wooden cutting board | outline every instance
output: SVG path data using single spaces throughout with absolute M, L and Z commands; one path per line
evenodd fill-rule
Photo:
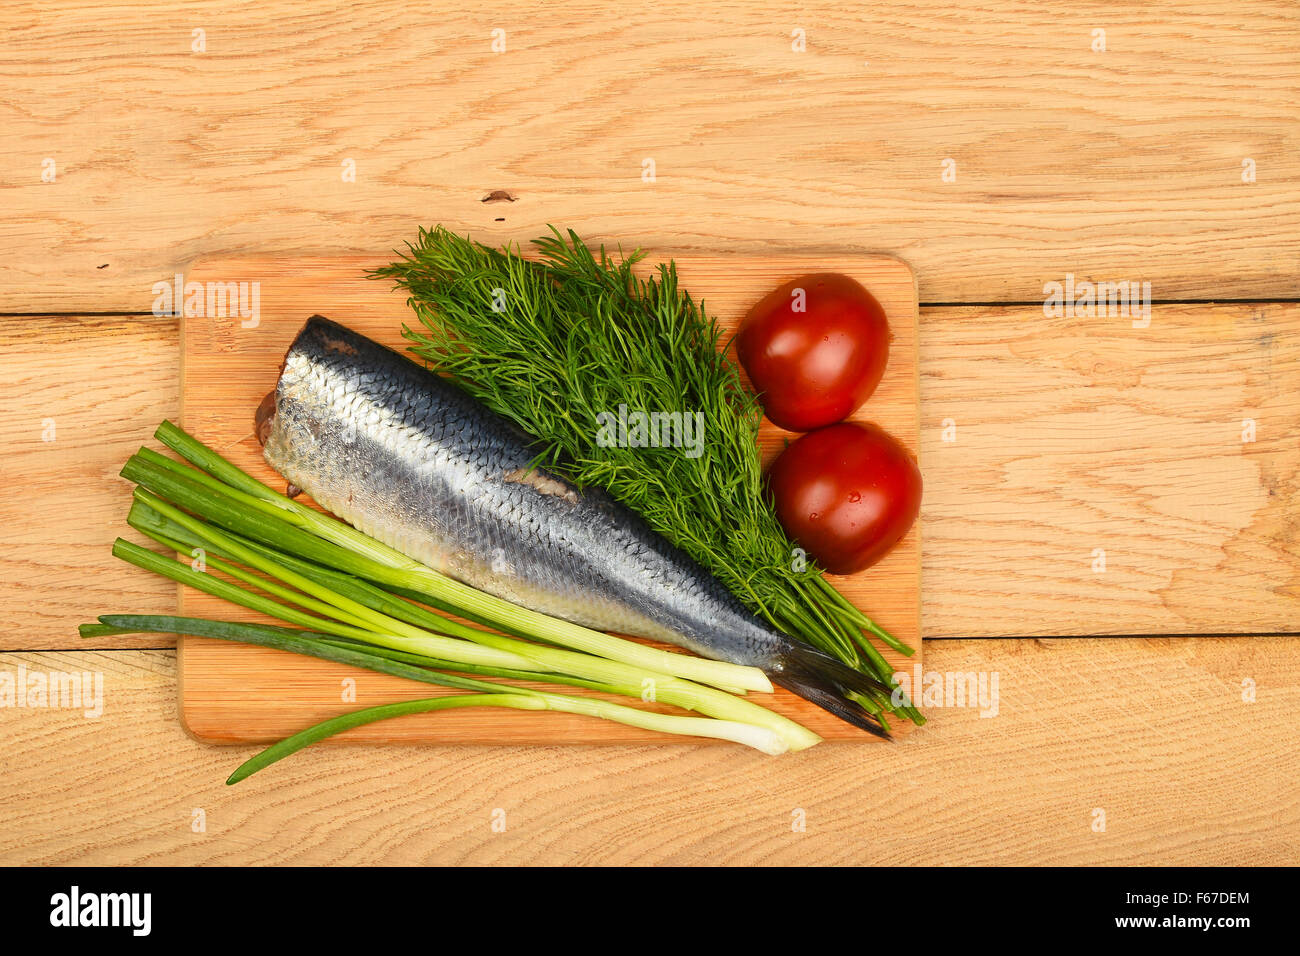
M 402 348 L 401 326 L 416 321 L 400 293 L 364 274 L 391 257 L 243 257 L 195 262 L 183 281 L 204 283 L 204 314 L 182 319 L 182 425 L 193 434 L 274 488 L 283 488 L 284 480 L 265 464 L 254 435 L 253 414 L 261 398 L 274 387 L 284 352 L 306 319 L 317 312 L 394 347 Z M 334 715 L 376 704 L 438 695 L 442 689 L 282 652 L 202 638 L 182 637 L 179 644 L 180 712 L 185 727 L 200 740 L 215 742 L 263 742 L 280 738 Z M 730 330 L 750 306 L 782 281 L 813 271 L 843 272 L 859 280 L 884 306 L 893 334 L 889 363 L 879 390 L 853 418 L 877 423 L 919 452 L 916 283 L 911 268 L 897 259 L 874 256 L 690 256 L 676 256 L 682 283 Z M 351 730 L 343 739 L 381 741 L 524 744 L 678 742 L 683 740 L 583 716 L 498 710 L 484 708 L 405 716 Z M 920 663 L 920 524 L 878 565 L 859 575 L 831 578 L 845 595 L 918 652 L 909 660 L 885 648 L 888 660 L 909 671 Z M 773 695 L 753 694 L 750 698 L 797 720 L 827 739 L 876 740 L 779 687 Z M 251 620 L 263 618 L 182 586 L 181 615 Z M 245 318 L 205 296 L 219 284 L 246 283 L 248 305 L 257 302 L 256 316 Z M 765 421 L 760 441 L 767 462 L 778 453 L 788 435 Z

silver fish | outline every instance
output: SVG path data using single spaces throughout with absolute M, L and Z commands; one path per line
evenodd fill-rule
M 875 720 L 844 692 L 893 689 L 778 631 L 752 613 L 699 564 L 651 530 L 642 519 L 598 488 L 578 489 L 549 471 L 531 467 L 537 454 L 529 436 L 461 390 L 402 355 L 319 315 L 309 320 L 288 351 L 273 397 L 268 396 L 257 416 L 266 462 L 342 520 L 406 555 L 477 588 L 523 606 L 593 628 L 669 642 L 707 657 L 762 668 L 770 679 L 864 729 L 884 735 Z

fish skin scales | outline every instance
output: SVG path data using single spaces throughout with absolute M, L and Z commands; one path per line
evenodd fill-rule
M 650 529 L 643 520 L 596 488 L 581 491 L 547 471 L 529 468 L 536 454 L 521 431 L 462 391 L 403 356 L 337 324 L 313 317 L 290 349 L 276 391 L 276 411 L 264 449 L 267 462 L 324 507 L 372 537 L 463 582 L 513 602 L 590 627 L 667 641 L 711 657 L 768 667 L 783 636 L 770 632 L 709 573 Z

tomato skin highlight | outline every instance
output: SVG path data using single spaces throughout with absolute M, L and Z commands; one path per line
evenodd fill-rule
M 915 457 L 890 435 L 874 424 L 840 423 L 803 435 L 782 452 L 768 472 L 768 486 L 780 521 L 785 530 L 820 565 L 833 574 L 854 574 L 878 562 L 907 534 L 919 512 L 923 483 Z
M 779 286 L 750 309 L 742 323 L 736 338 L 737 355 L 772 422 L 790 431 L 809 431 L 843 420 L 861 405 L 877 387 L 887 364 L 890 333 L 882 306 L 863 286 L 845 275 L 820 272 L 798 278 Z

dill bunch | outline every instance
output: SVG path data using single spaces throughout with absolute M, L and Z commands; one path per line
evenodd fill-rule
M 539 441 L 537 463 L 581 487 L 595 484 L 638 513 L 658 533 L 696 559 L 747 606 L 776 627 L 889 684 L 892 671 L 867 633 L 906 653 L 912 653 L 841 596 L 811 563 L 795 571 L 794 549 L 763 490 L 757 438 L 762 408 L 722 349 L 719 326 L 679 283 L 674 262 L 660 263 L 645 279 L 633 271 L 645 255 L 639 250 L 619 258 L 589 248 L 572 230 L 533 240 L 538 258 L 526 259 L 518 247 L 493 249 L 439 227 L 422 230 L 401 259 L 372 273 L 402 287 L 423 328 L 403 327 L 412 352 Z M 601 417 L 620 410 L 699 413 L 705 435 L 697 457 L 670 447 L 628 447 L 598 441 Z M 858 700 L 872 713 L 897 712 L 920 723 L 920 714 L 908 703 L 896 708 L 884 694 Z

